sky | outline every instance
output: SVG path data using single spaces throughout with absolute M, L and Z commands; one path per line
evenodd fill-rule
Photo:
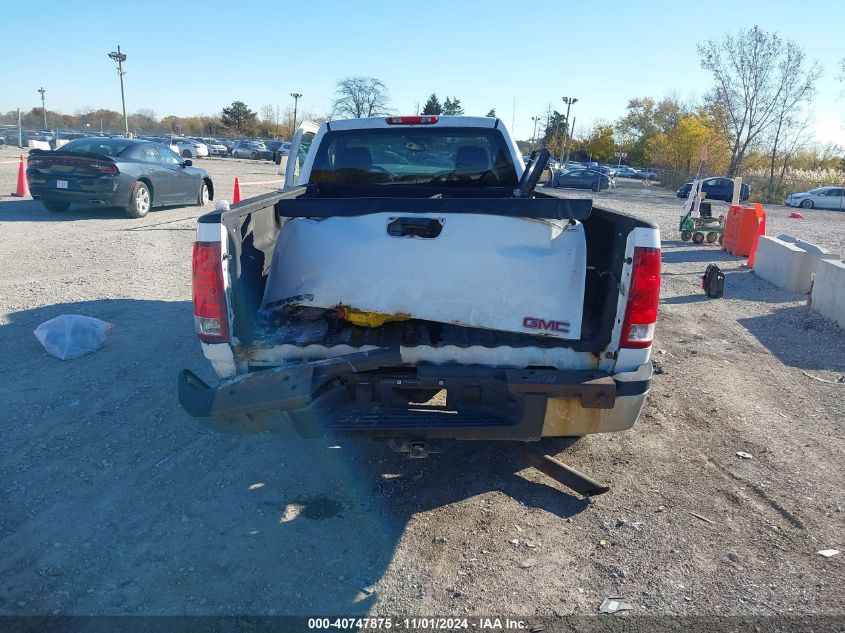
M 106 55 L 119 45 L 127 55 L 125 82 L 127 110 L 152 109 L 158 115 L 215 114 L 236 99 L 258 111 L 263 104 L 290 105 L 292 92 L 303 93 L 299 106 L 318 115 L 327 115 L 338 79 L 361 75 L 378 77 L 389 88 L 392 108 L 399 114 L 413 114 L 432 93 L 459 98 L 467 114 L 485 115 L 492 107 L 521 140 L 532 137 L 532 116 L 545 116 L 549 108 L 563 110 L 563 96 L 578 98 L 572 110 L 578 137 L 597 121 L 613 121 L 623 115 L 630 97 L 675 95 L 693 101 L 709 89 L 711 78 L 699 65 L 695 43 L 754 25 L 800 42 L 809 57 L 825 66 L 814 104 L 813 125 L 817 141 L 845 145 L 845 83 L 837 81 L 838 61 L 845 56 L 845 46 L 834 25 L 845 25 L 845 3 L 832 0 L 749 0 L 582 2 L 548 0 L 542 3 L 421 0 L 413 3 L 373 0 L 365 2 L 326 0 L 316 3 L 294 3 L 275 0 L 132 1 L 110 2 L 47 0 L 32 2 L 6 0 L 2 14 L 7 25 L 0 42 L 0 111 L 41 106 L 37 89 L 43 85 L 48 109 L 70 113 L 86 106 L 120 110 L 120 87 L 115 65 Z

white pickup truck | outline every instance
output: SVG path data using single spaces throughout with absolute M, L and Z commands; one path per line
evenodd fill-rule
M 542 160 L 526 165 L 502 121 L 485 117 L 393 116 L 303 124 L 292 141 L 284 188 L 199 217 L 193 256 L 193 299 L 196 333 L 221 382 L 214 388 L 186 369 L 179 376 L 179 398 L 184 409 L 220 432 L 294 432 L 304 437 L 352 433 L 388 439 L 412 452 L 437 438 L 534 441 L 546 436 L 577 436 L 632 428 L 643 406 L 653 374 L 649 356 L 657 318 L 661 266 L 659 233 L 654 223 L 593 206 L 590 199 L 568 198 L 552 189 L 535 189 Z

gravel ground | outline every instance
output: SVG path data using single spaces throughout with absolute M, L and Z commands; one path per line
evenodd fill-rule
M 843 615 L 842 587 L 845 554 L 823 559 L 816 550 L 845 548 L 845 496 L 841 483 L 845 429 L 845 385 L 828 383 L 845 374 L 845 333 L 806 307 L 806 297 L 778 290 L 742 267 L 742 261 L 716 248 L 676 241 L 680 200 L 656 188 L 645 197 L 631 183 L 597 197 L 598 203 L 655 219 L 662 227 L 664 255 L 663 296 L 655 352 L 660 371 L 639 424 L 628 432 L 546 444 L 567 463 L 611 484 L 611 492 L 586 502 L 521 464 L 502 445 L 464 444 L 429 460 L 409 461 L 369 442 L 332 443 L 257 436 L 230 437 L 207 433 L 180 411 L 174 379 L 183 366 L 212 377 L 193 334 L 190 300 L 190 250 L 198 207 L 158 209 L 142 220 L 127 220 L 118 211 L 78 209 L 51 215 L 38 202 L 0 196 L 0 271 L 0 396 L 5 404 L 0 442 L 0 614 L 507 614 L 523 616 L 594 614 L 606 596 L 624 596 L 638 615 Z M 116 324 L 104 348 L 86 357 L 65 363 L 46 355 L 30 332 L 40 323 L 63 313 L 88 314 Z M 789 219 L 785 207 L 769 206 L 769 234 L 786 233 L 845 252 L 845 214 L 809 210 L 804 221 Z M 225 160 L 197 160 L 210 170 L 220 197 L 229 197 L 235 174 L 248 183 L 278 178 L 275 164 Z M 727 274 L 726 297 L 718 301 L 703 298 L 698 277 L 712 260 Z M 0 150 L 0 195 L 12 190 L 16 173 L 13 151 Z M 249 195 L 269 191 L 273 185 L 245 186 Z

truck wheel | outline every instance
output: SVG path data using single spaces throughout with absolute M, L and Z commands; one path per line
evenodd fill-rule
M 152 197 L 151 193 L 148 187 L 144 182 L 138 181 L 136 184 L 130 199 L 130 201 L 126 208 L 126 215 L 131 218 L 141 218 L 147 215 L 151 207 Z
M 710 231 L 706 235 L 706 241 L 711 244 L 716 242 L 718 238 L 718 234 L 715 232 Z
M 64 212 L 68 210 L 70 203 L 57 201 L 41 201 L 46 209 L 52 212 Z
M 694 232 L 692 238 L 693 243 L 697 244 L 701 244 L 705 241 L 705 237 L 704 233 L 698 231 Z
M 685 231 L 681 231 L 680 236 L 682 241 L 687 242 L 692 238 L 692 232 L 687 230 L 683 230 Z

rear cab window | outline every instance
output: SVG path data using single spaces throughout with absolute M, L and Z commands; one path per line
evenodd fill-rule
M 517 172 L 507 145 L 500 131 L 493 129 L 476 129 L 397 127 L 398 128 L 331 131 L 326 132 L 316 152 L 310 178 L 310 183 L 320 183 L 348 185 L 434 185 L 513 187 L 518 184 Z

